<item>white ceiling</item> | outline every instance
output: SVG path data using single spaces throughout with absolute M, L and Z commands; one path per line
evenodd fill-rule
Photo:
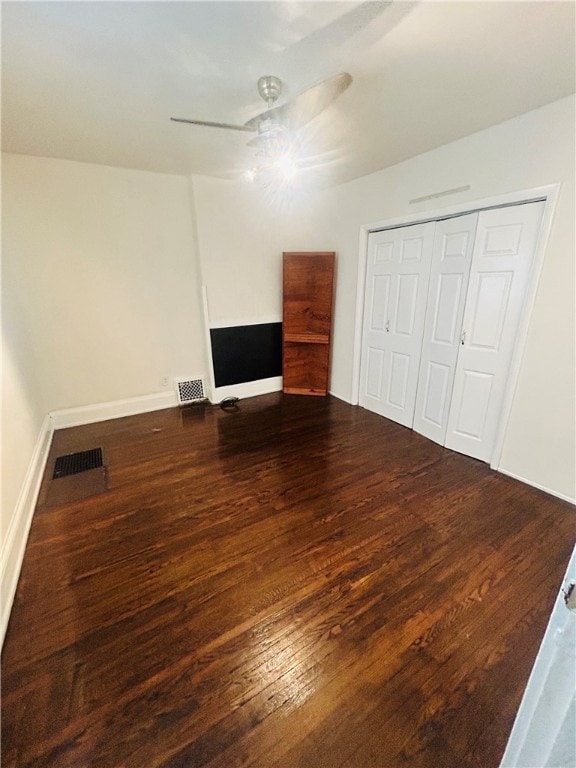
M 337 71 L 347 71 L 355 78 L 351 86 L 327 111 L 310 123 L 301 137 L 321 179 L 336 182 L 351 179 L 390 165 L 568 95 L 575 90 L 575 2 L 403 2 L 209 2 L 165 2 L 4 2 L 2 8 L 2 147 L 5 151 L 171 173 L 234 176 L 250 165 L 254 152 L 245 146 L 250 134 L 172 123 L 169 116 L 242 123 L 264 108 L 255 88 L 259 75 L 274 74 L 283 79 L 287 99 Z

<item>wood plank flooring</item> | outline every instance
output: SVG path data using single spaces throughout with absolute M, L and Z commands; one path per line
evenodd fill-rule
M 489 469 L 486 465 L 446 450 L 407 429 L 337 400 L 277 394 L 242 401 L 235 413 L 213 408 L 174 409 L 56 432 L 33 524 L 3 653 L 2 764 L 6 768 L 159 768 L 282 768 L 497 768 L 573 545 L 574 512 L 571 506 Z M 70 503 L 53 502 L 51 470 L 57 455 L 103 446 L 108 490 Z

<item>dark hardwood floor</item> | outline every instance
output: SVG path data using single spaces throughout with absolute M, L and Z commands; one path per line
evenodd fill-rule
M 274 394 L 241 402 L 236 413 L 213 408 L 174 409 L 56 432 L 33 524 L 3 653 L 2 766 L 178 768 L 253 766 L 260 768 L 453 768 L 498 766 L 574 542 L 573 507 L 440 447 L 405 428 L 337 400 Z M 108 475 L 70 481 L 70 502 L 65 503 L 62 480 L 50 480 L 56 455 L 102 446 Z

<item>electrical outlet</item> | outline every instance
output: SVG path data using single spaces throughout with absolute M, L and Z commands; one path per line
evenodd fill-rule
M 169 377 L 167 376 L 163 376 L 161 379 L 161 386 L 164 387 L 168 387 L 169 385 Z

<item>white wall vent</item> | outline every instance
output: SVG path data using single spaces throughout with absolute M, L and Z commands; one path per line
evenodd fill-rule
M 180 379 L 176 381 L 176 390 L 178 402 L 178 405 L 184 405 L 205 400 L 206 396 L 203 378 L 191 378 L 189 379 Z

